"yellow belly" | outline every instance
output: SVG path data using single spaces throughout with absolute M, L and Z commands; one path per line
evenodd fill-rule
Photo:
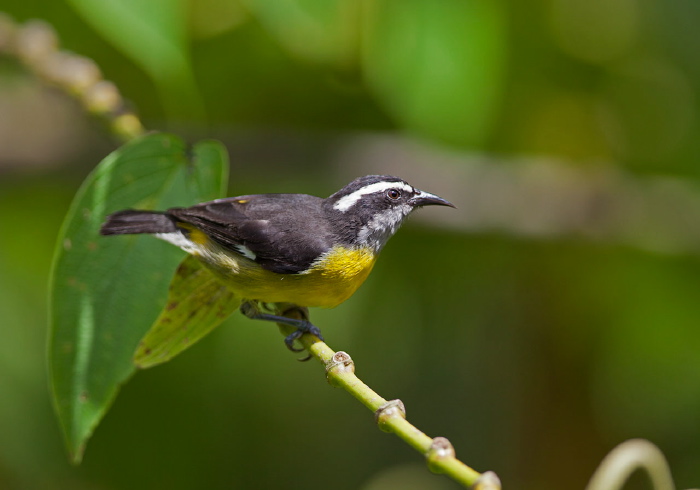
M 200 254 L 194 253 L 230 288 L 245 300 L 256 300 L 269 303 L 292 303 L 300 306 L 319 307 L 334 307 L 348 299 L 367 278 L 373 267 L 376 257 L 370 248 L 353 249 L 335 247 L 314 263 L 308 271 L 300 274 L 279 274 L 264 269 L 254 262 L 246 258 L 221 249 L 209 249 Z

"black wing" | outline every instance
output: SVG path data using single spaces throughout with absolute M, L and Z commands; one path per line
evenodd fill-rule
M 323 199 L 317 197 L 299 194 L 263 194 L 222 199 L 197 205 L 189 208 L 175 208 L 168 210 L 168 214 L 180 221 L 194 225 L 224 247 L 235 253 L 241 254 L 240 246 L 245 247 L 255 255 L 255 261 L 264 268 L 277 273 L 287 274 L 298 273 L 307 269 L 316 258 L 333 246 L 333 241 L 322 212 Z

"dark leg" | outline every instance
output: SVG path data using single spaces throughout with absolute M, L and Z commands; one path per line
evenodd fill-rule
M 300 307 L 293 307 L 289 308 L 284 312 L 297 311 L 302 318 L 300 319 L 290 318 L 285 316 L 262 312 L 258 304 L 251 301 L 246 301 L 241 304 L 240 309 L 245 316 L 252 319 L 270 321 L 291 326 L 297 329 L 285 338 L 284 342 L 288 349 L 294 352 L 300 352 L 305 349 L 293 347 L 294 341 L 301 337 L 305 333 L 311 334 L 323 341 L 324 340 L 319 328 L 310 323 L 308 319 L 308 309 Z

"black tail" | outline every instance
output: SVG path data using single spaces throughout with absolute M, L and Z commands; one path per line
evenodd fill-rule
M 112 214 L 107 217 L 105 223 L 101 226 L 100 234 L 105 235 L 136 234 L 147 233 L 147 234 L 175 232 L 177 229 L 173 220 L 167 213 L 137 210 L 124 210 Z

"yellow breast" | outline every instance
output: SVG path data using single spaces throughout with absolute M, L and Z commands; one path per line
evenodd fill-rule
M 321 307 L 334 307 L 348 299 L 367 278 L 373 267 L 376 256 L 370 248 L 348 248 L 337 246 L 317 259 L 307 271 L 299 274 L 279 274 L 264 269 L 254 262 L 246 258 L 227 251 L 209 249 L 198 255 L 201 260 L 213 270 L 222 281 L 244 299 L 273 303 L 292 303 L 300 306 Z

